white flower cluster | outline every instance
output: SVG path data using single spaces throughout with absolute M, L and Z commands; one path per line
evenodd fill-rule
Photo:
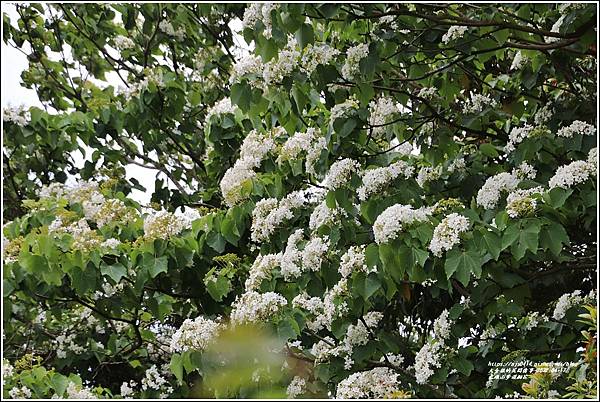
M 248 28 L 254 30 L 256 22 L 260 21 L 264 25 L 264 29 L 263 33 L 264 37 L 268 39 L 272 37 L 271 11 L 272 11 L 280 7 L 280 4 L 276 3 L 253 3 L 246 8 L 244 12 L 242 24 L 242 29 Z
M 212 118 L 210 117 L 228 113 L 235 114 L 238 106 L 232 104 L 230 98 L 223 98 L 212 106 L 207 109 L 205 120 L 207 122 Z
M 343 354 L 345 362 L 344 366 L 347 371 L 351 369 L 354 363 L 352 359 L 352 354 L 355 347 L 358 346 L 366 345 L 370 338 L 372 330 L 376 328 L 383 317 L 382 312 L 372 311 L 364 315 L 356 324 L 352 324 L 348 326 L 342 345 L 339 346 L 331 353 L 335 355 Z
M 548 184 L 550 189 L 556 188 L 558 187 L 567 189 L 586 181 L 591 177 L 597 176 L 597 148 L 594 148 L 589 152 L 587 160 L 578 160 L 562 166 L 557 169 L 553 177 L 551 177 Z
M 141 381 L 141 387 L 144 391 L 149 389 L 160 390 L 160 388 L 168 383 L 166 379 L 160 374 L 156 365 L 152 365 L 151 367 L 147 369 L 145 373 L 145 377 Z
M 246 199 L 248 195 L 242 194 L 242 190 L 247 182 L 256 176 L 255 168 L 259 167 L 262 161 L 270 151 L 274 149 L 275 145 L 274 139 L 284 130 L 280 127 L 276 127 L 269 132 L 264 134 L 259 134 L 256 130 L 252 130 L 244 140 L 240 149 L 240 156 L 233 166 L 226 171 L 220 183 L 220 189 L 226 204 L 232 207 Z
M 365 201 L 373 194 L 379 193 L 385 188 L 394 180 L 401 175 L 409 179 L 414 173 L 414 168 L 404 161 L 400 160 L 386 167 L 382 167 L 373 169 L 368 169 L 363 172 L 361 185 L 357 190 L 358 197 L 361 201 Z
M 466 32 L 467 32 L 468 28 L 467 26 L 456 26 L 452 25 L 448 30 L 442 37 L 442 41 L 444 44 L 448 44 L 449 42 L 463 37 Z
M 302 191 L 296 191 L 289 194 L 284 198 L 280 200 L 273 198 L 263 199 L 257 202 L 252 214 L 251 239 L 255 242 L 267 240 L 285 221 L 290 220 L 294 217 L 294 210 L 306 206 L 308 201 L 305 195 Z
M 64 227 L 61 218 L 56 218 L 48 227 L 48 232 L 54 234 L 69 233 L 73 238 L 73 242 L 71 246 L 74 250 L 89 251 L 96 248 L 101 245 L 102 239 L 96 231 L 92 230 L 85 219 L 81 219 Z
M 425 384 L 430 377 L 434 374 L 433 368 L 441 368 L 441 354 L 444 344 L 442 340 L 434 340 L 427 342 L 418 352 L 415 357 L 414 369 L 415 371 L 415 377 L 418 384 Z
M 303 53 L 300 63 L 300 67 L 302 71 L 309 75 L 315 70 L 318 65 L 327 65 L 336 57 L 341 53 L 336 49 L 324 43 L 320 43 L 318 44 L 308 44 Z
M 92 200 L 83 202 L 83 206 L 86 219 L 96 222 L 97 226 L 100 228 L 109 224 L 120 223 L 126 224 L 136 220 L 138 217 L 137 210 L 133 208 L 128 208 L 124 202 L 118 199 L 108 199 L 101 203 L 95 202 Z M 104 197 L 100 195 L 100 196 L 103 201 Z
M 182 41 L 185 37 L 185 30 L 183 27 L 179 27 L 176 31 L 174 28 L 171 22 L 168 21 L 164 19 L 160 21 L 159 25 L 159 29 L 163 32 L 168 35 L 176 38 L 180 41 Z
M 508 195 L 506 200 L 507 204 L 506 211 L 511 218 L 518 218 L 527 216 L 535 212 L 537 205 L 537 200 L 531 196 L 535 194 L 540 194 L 545 190 L 540 186 L 528 189 L 517 189 L 513 191 Z
M 152 84 L 159 88 L 164 86 L 163 74 L 161 68 L 156 68 L 152 69 L 148 69 L 144 71 L 144 77 L 141 81 L 137 82 L 130 83 L 128 87 L 121 87 L 118 89 L 118 93 L 122 94 L 126 100 L 130 100 L 131 98 L 139 96 L 143 91 L 147 90 L 150 84 Z
M 296 160 L 302 152 L 306 152 L 306 158 L 305 162 L 306 172 L 310 174 L 315 174 L 315 170 L 314 166 L 321 154 L 321 151 L 326 148 L 327 145 L 325 137 L 324 138 L 316 128 L 309 128 L 304 132 L 297 132 L 292 136 L 286 140 L 281 149 L 277 160 L 279 163 L 290 160 Z
M 433 323 L 434 337 L 439 340 L 445 340 L 449 337 L 453 323 L 453 322 L 449 317 L 449 312 L 445 309 Z
M 396 204 L 383 211 L 377 218 L 373 225 L 373 229 L 375 240 L 378 244 L 386 243 L 396 238 L 401 231 L 406 227 L 416 222 L 426 221 L 433 211 L 432 208 L 424 207 L 414 209 L 409 205 Z
M 512 63 L 510 67 L 510 70 L 519 70 L 525 65 L 527 61 L 527 57 L 523 55 L 521 51 L 517 51 L 514 56 Z
M 67 334 L 69 335 L 61 334 L 52 340 L 56 345 L 56 356 L 62 359 L 67 357 L 67 352 L 73 353 L 78 355 L 84 353 L 84 347 L 75 343 L 76 334 L 74 333 Z
M 118 35 L 118 36 L 114 38 L 114 42 L 116 49 L 120 50 L 124 50 L 133 48 L 136 46 L 135 45 L 134 41 L 130 38 L 122 35 Z
M 333 106 L 330 112 L 330 123 L 333 123 L 336 119 L 347 115 L 350 111 L 359 109 L 359 104 L 354 95 L 344 101 Z
M 342 278 L 347 278 L 352 275 L 353 272 L 366 272 L 364 273 L 376 272 L 376 267 L 368 268 L 366 264 L 365 253 L 365 245 L 359 246 L 351 246 L 341 258 L 340 265 L 338 270 Z
M 488 107 L 493 109 L 498 105 L 497 101 L 490 97 L 486 95 L 473 93 L 470 98 L 468 102 L 466 102 L 464 110 L 465 113 L 470 113 L 474 114 L 479 113 L 484 110 L 484 108 Z
M 435 97 L 438 91 L 438 89 L 434 87 L 422 87 L 418 93 L 418 97 L 426 99 L 431 99 Z
M 314 317 L 311 319 L 307 319 L 306 324 L 311 331 L 317 332 L 326 327 L 330 327 L 330 323 L 324 314 L 324 302 L 318 297 L 311 297 L 305 292 L 304 292 L 297 295 L 292 301 L 292 307 L 305 310 Z
M 467 231 L 469 228 L 469 219 L 462 215 L 453 212 L 443 219 L 440 224 L 438 224 L 434 230 L 433 237 L 430 243 L 429 248 L 436 257 L 441 257 L 444 251 L 450 251 L 456 244 L 460 243 L 460 234 Z
M 485 209 L 492 209 L 496 207 L 502 193 L 512 191 L 516 189 L 519 183 L 519 179 L 514 174 L 506 172 L 502 172 L 487 179 L 485 183 L 478 192 L 477 197 L 477 204 Z
M 290 399 L 295 399 L 301 395 L 305 392 L 306 382 L 304 378 L 299 376 L 295 376 L 292 380 L 288 386 L 286 390 L 287 397 Z
M 262 72 L 264 68 L 263 62 L 260 57 L 252 54 L 248 54 L 237 61 L 234 65 L 232 69 L 232 73 L 230 79 L 231 83 L 237 82 L 243 77 L 248 74 L 251 74 L 262 77 Z M 254 83 L 254 80 L 250 81 Z
M 3 121 L 12 122 L 22 127 L 28 124 L 31 119 L 31 115 L 28 109 L 26 109 L 25 105 L 20 105 L 15 107 L 9 106 L 3 108 Z
M 596 127 L 586 122 L 582 121 L 576 120 L 568 126 L 560 128 L 557 133 L 557 136 L 562 137 L 568 138 L 572 138 L 574 134 L 588 135 L 590 136 L 596 134 Z
M 164 210 L 162 210 L 152 214 L 147 215 L 144 220 L 144 237 L 147 239 L 167 239 L 180 233 L 184 230 L 191 227 L 191 222 L 184 218 Z
M 353 172 L 359 172 L 360 166 L 358 162 L 350 158 L 346 158 L 335 162 L 331 166 L 322 183 L 323 186 L 330 190 L 334 190 L 341 187 L 349 182 Z
M 389 398 L 399 391 L 399 387 L 400 383 L 398 378 L 398 374 L 391 369 L 386 367 L 377 367 L 368 371 L 354 373 L 339 383 L 336 392 L 336 399 L 380 399 Z
M 306 244 L 302 252 L 302 265 L 303 269 L 313 271 L 315 272 L 320 270 L 322 262 L 329 248 L 329 240 L 327 236 L 323 238 L 319 237 L 314 237 L 309 240 Z
M 245 291 L 258 290 L 263 280 L 269 278 L 273 270 L 280 265 L 282 256 L 280 252 L 279 254 L 274 254 L 258 255 L 249 271 L 249 276 L 245 283 Z
M 332 209 L 327 206 L 325 200 L 315 207 L 309 218 L 309 226 L 310 230 L 314 231 L 320 228 L 321 226 L 334 224 L 334 223 L 339 221 L 339 218 L 347 216 L 346 211 L 342 209 L 337 207 L 334 209 Z
M 369 48 L 368 44 L 360 44 L 349 48 L 346 53 L 346 59 L 345 63 L 342 67 L 341 73 L 344 79 L 348 80 L 352 80 L 359 71 L 359 64 L 362 59 L 368 56 L 369 52 Z
M 260 293 L 253 291 L 249 291 L 241 295 L 233 304 L 233 308 L 230 316 L 232 323 L 236 324 L 253 323 L 270 319 L 275 314 L 279 312 L 282 307 L 287 305 L 287 300 L 279 294 L 274 292 Z
M 298 245 L 303 239 L 303 229 L 298 229 L 289 236 L 287 244 L 280 262 L 280 270 L 284 280 L 288 281 L 300 275 L 302 271 L 300 264 L 302 257 L 302 252 L 298 249 Z
M 548 104 L 537 110 L 535 115 L 534 116 L 534 123 L 538 126 L 542 125 L 548 122 L 552 117 L 554 112 L 553 108 L 551 104 Z
M 526 138 L 527 138 L 534 127 L 527 124 L 522 127 L 514 127 L 509 134 L 509 140 L 504 148 L 504 152 L 508 154 L 512 153 L 516 148 L 516 146 L 522 142 Z
M 201 351 L 206 349 L 209 345 L 213 343 L 221 329 L 222 325 L 216 321 L 199 316 L 195 320 L 186 319 L 178 330 L 173 334 L 171 342 L 171 349 L 175 352 L 184 352 L 190 350 Z
M 8 359 L 3 358 L 2 361 L 2 383 L 3 387 L 6 380 L 10 379 L 13 376 L 14 372 L 14 367 L 13 367 Z
M 556 320 L 561 320 L 566 314 L 569 309 L 576 306 L 589 302 L 595 302 L 595 293 L 593 290 L 588 296 L 583 296 L 581 290 L 576 290 L 569 294 L 563 294 L 557 301 L 552 317 Z
M 11 399 L 30 399 L 32 398 L 32 394 L 30 389 L 26 386 L 20 386 L 22 387 L 15 386 L 9 390 L 9 395 Z
M 442 170 L 443 166 L 439 165 L 434 167 L 422 167 L 417 174 L 416 181 L 419 186 L 423 188 L 426 183 L 436 180 L 440 178 L 442 174 Z
M 285 77 L 289 76 L 298 65 L 301 54 L 297 49 L 297 40 L 292 36 L 290 36 L 286 45 L 278 54 L 277 58 L 272 59 L 264 65 L 263 76 L 264 83 L 268 85 L 281 82 Z
M 133 395 L 135 391 L 134 388 L 137 387 L 137 383 L 133 380 L 130 380 L 130 382 L 123 382 L 120 388 L 120 393 L 121 397 L 128 399 L 129 396 Z
M 521 180 L 527 179 L 534 180 L 537 174 L 537 171 L 533 166 L 529 164 L 525 161 L 523 161 L 520 165 L 513 169 L 512 174 L 512 175 Z
M 385 131 L 385 125 L 392 121 L 394 115 L 400 111 L 398 106 L 391 97 L 380 96 L 377 100 L 372 100 L 369 104 L 369 124 L 372 128 L 373 135 L 377 135 Z
M 76 384 L 77 383 L 70 381 L 66 389 L 66 394 L 67 399 L 73 399 L 77 400 L 88 399 L 98 399 L 98 396 L 94 394 L 90 388 Z

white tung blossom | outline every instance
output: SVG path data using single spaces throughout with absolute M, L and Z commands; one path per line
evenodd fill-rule
M 400 384 L 397 373 L 393 370 L 387 367 L 377 367 L 368 371 L 354 373 L 340 382 L 337 387 L 336 394 L 336 399 L 382 399 L 392 397 L 395 392 L 399 391 Z
M 164 19 L 160 21 L 159 25 L 159 29 L 163 32 L 168 35 L 176 38 L 181 41 L 185 38 L 185 30 L 183 27 L 179 27 L 176 31 L 174 28 L 171 22 L 168 21 Z
M 400 232 L 404 231 L 404 227 L 412 224 L 416 222 L 426 221 L 432 213 L 432 208 L 424 207 L 414 209 L 409 205 L 396 204 L 383 211 L 377 218 L 373 226 L 375 241 L 379 244 L 386 243 L 396 238 Z
M 237 324 L 253 323 L 268 320 L 278 313 L 282 307 L 286 306 L 288 302 L 284 297 L 277 293 L 273 292 L 260 293 L 253 291 L 249 291 L 242 294 L 233 304 L 233 308 L 230 316 L 232 323 Z
M 569 294 L 563 294 L 557 301 L 555 308 L 553 312 L 553 318 L 556 320 L 561 320 L 566 314 L 569 309 L 582 303 L 584 299 L 581 295 L 582 294 L 581 290 L 576 290 Z
M 351 111 L 355 111 L 359 108 L 359 104 L 357 100 L 353 94 L 352 96 L 347 99 L 343 102 L 337 104 L 333 106 L 330 112 L 330 123 L 333 123 L 337 119 L 344 116 L 348 115 Z
M 3 108 L 3 121 L 12 122 L 22 127 L 28 124 L 31 119 L 31 115 L 28 109 L 26 109 L 25 105 L 13 106 L 9 105 Z
M 353 272 L 359 272 L 359 271 L 367 273 L 372 272 L 376 272 L 376 267 L 368 268 L 366 264 L 365 251 L 365 245 L 359 246 L 351 246 L 341 258 L 340 264 L 338 270 L 342 278 L 346 278 L 352 275 Z
M 376 100 L 372 100 L 369 104 L 369 124 L 372 128 L 373 135 L 377 135 L 381 133 L 385 132 L 385 125 L 392 121 L 395 114 L 399 112 L 399 108 L 392 98 L 383 96 L 381 96 Z
M 529 136 L 534 127 L 530 125 L 526 124 L 522 127 L 514 127 L 511 131 L 509 135 L 509 139 L 504 149 L 505 153 L 509 154 L 515 150 L 517 145 L 521 143 L 523 140 Z
M 278 83 L 291 74 L 294 69 L 298 66 L 301 54 L 297 49 L 297 41 L 293 36 L 289 36 L 287 45 L 278 54 L 277 58 L 272 59 L 264 65 L 263 75 L 263 79 L 266 84 Z
M 167 211 L 163 210 L 147 216 L 144 220 L 144 237 L 147 239 L 166 239 L 170 237 L 175 236 L 182 232 L 182 231 L 191 227 L 191 222 L 190 222 L 182 217 L 177 216 Z
M 329 240 L 327 236 L 323 237 L 325 238 L 317 237 L 311 238 L 305 246 L 302 252 L 302 265 L 303 269 L 311 271 L 319 271 L 321 267 L 322 262 L 328 250 L 329 246 Z
M 216 321 L 199 316 L 193 320 L 189 319 L 186 319 L 178 330 L 173 335 L 171 341 L 171 349 L 175 352 L 184 352 L 190 350 L 201 351 L 206 349 L 209 345 L 213 343 L 221 329 L 222 325 Z
M 295 376 L 292 380 L 288 386 L 286 390 L 287 397 L 290 399 L 295 399 L 301 395 L 305 392 L 306 382 L 304 378 L 299 376 Z
M 277 160 L 278 164 L 284 161 L 293 161 L 298 159 L 300 155 L 304 152 L 306 153 L 305 165 L 307 174 L 315 174 L 315 168 L 314 166 L 320 156 L 322 150 L 326 148 L 326 140 L 316 128 L 309 128 L 304 132 L 297 132 L 292 136 L 286 140 L 281 149 Z
M 280 262 L 280 266 L 281 274 L 286 282 L 299 276 L 303 272 L 300 265 L 302 258 L 302 253 L 298 248 L 299 243 L 303 240 L 303 229 L 298 229 L 289 236 L 287 244 Z
M 303 53 L 300 63 L 300 69 L 309 75 L 315 70 L 318 65 L 327 65 L 336 57 L 341 53 L 338 50 L 324 43 L 320 43 L 318 44 L 308 44 Z
M 222 115 L 228 113 L 235 114 L 236 110 L 238 109 L 237 106 L 232 104 L 230 98 L 223 98 L 212 106 L 208 108 L 206 114 L 205 121 L 208 122 L 212 116 Z
M 597 176 L 597 148 L 594 148 L 589 152 L 587 160 L 578 160 L 562 166 L 557 169 L 553 177 L 549 181 L 548 185 L 550 189 L 556 188 L 558 187 L 567 189 L 586 181 L 591 177 Z
M 414 168 L 404 161 L 400 160 L 386 167 L 382 167 L 378 168 L 365 170 L 362 176 L 362 184 L 357 190 L 358 197 L 361 201 L 365 201 L 372 195 L 380 192 L 388 186 L 394 180 L 401 175 L 409 179 L 414 173 Z
M 263 199 L 257 202 L 252 214 L 251 238 L 254 242 L 258 242 L 266 240 L 286 221 L 291 220 L 294 216 L 294 210 L 301 208 L 307 205 L 309 201 L 303 191 L 296 191 L 289 194 L 281 200 L 273 198 Z
M 326 175 L 323 181 L 323 186 L 330 190 L 334 190 L 341 187 L 349 182 L 350 179 L 353 172 L 358 172 L 360 167 L 359 163 L 351 158 L 347 158 L 334 162 L 331 166 L 329 171 Z
M 596 127 L 586 122 L 582 121 L 576 120 L 568 126 L 560 128 L 557 133 L 557 136 L 562 137 L 568 138 L 572 138 L 574 134 L 588 135 L 590 136 L 596 134 Z
M 254 29 L 256 22 L 260 21 L 264 27 L 263 34 L 265 38 L 271 38 L 272 36 L 271 11 L 278 9 L 281 5 L 277 3 L 252 3 L 245 9 L 243 17 L 242 28 Z
M 114 41 L 115 47 L 119 50 L 123 50 L 130 49 L 135 47 L 135 44 L 131 38 L 123 36 L 124 35 L 119 35 L 115 37 Z
M 537 202 L 535 198 L 531 197 L 535 194 L 543 194 L 544 188 L 540 186 L 528 189 L 517 189 L 513 191 L 508 195 L 506 200 L 507 204 L 506 211 L 511 218 L 516 218 L 528 216 L 534 212 L 537 206 Z
M 345 63 L 342 67 L 341 73 L 344 78 L 348 80 L 352 80 L 359 71 L 359 64 L 362 59 L 368 56 L 369 52 L 369 48 L 368 44 L 359 44 L 348 49 L 346 53 L 346 59 Z
M 425 384 L 430 377 L 434 374 L 434 368 L 440 368 L 441 366 L 442 349 L 444 345 L 443 341 L 433 340 L 424 345 L 419 351 L 415 357 L 414 367 L 416 380 L 418 384 Z
M 260 286 L 263 280 L 270 277 L 274 269 L 280 265 L 282 254 L 274 254 L 258 255 L 250 269 L 248 278 L 245 283 L 245 287 L 246 291 L 259 289 Z
M 452 41 L 463 37 L 468 28 L 467 26 L 456 26 L 452 25 L 448 30 L 442 37 L 442 43 L 447 44 Z
M 262 60 L 258 55 L 248 54 L 238 60 L 233 66 L 230 81 L 232 83 L 240 81 L 241 78 L 249 74 L 262 77 L 262 73 L 264 66 Z M 254 80 L 250 81 L 254 83 Z
M 311 231 L 315 231 L 324 225 L 331 225 L 339 221 L 340 217 L 344 217 L 347 216 L 346 211 L 342 209 L 337 207 L 334 210 L 328 207 L 325 201 L 323 201 L 315 207 L 309 219 L 309 227 Z
M 441 257 L 443 252 L 450 250 L 457 244 L 460 243 L 460 235 L 469 229 L 469 219 L 461 214 L 453 213 L 443 219 L 440 224 L 438 224 L 434 230 L 433 237 L 430 243 L 429 248 L 436 257 Z
M 498 104 L 496 100 L 486 95 L 473 93 L 470 97 L 469 101 L 466 102 L 464 112 L 467 113 L 477 114 L 484 110 L 486 107 L 493 108 L 497 107 Z
M 502 172 L 487 179 L 485 183 L 478 192 L 477 197 L 477 204 L 487 209 L 492 209 L 496 207 L 500 199 L 501 194 L 504 192 L 509 192 L 517 188 L 519 180 L 516 175 L 506 172 Z

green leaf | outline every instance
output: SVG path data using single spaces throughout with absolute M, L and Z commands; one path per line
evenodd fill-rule
M 569 237 L 566 231 L 562 225 L 555 222 L 549 224 L 542 227 L 539 238 L 541 247 L 545 249 L 549 249 L 555 256 L 558 256 L 562 250 L 563 244 L 568 244 L 570 241 Z
M 453 276 L 461 282 L 464 286 L 468 285 L 472 272 L 478 278 L 481 274 L 482 261 L 480 256 L 477 252 L 471 251 L 467 252 L 458 250 L 452 250 L 447 253 L 444 267 L 448 280 Z
M 488 143 L 484 143 L 480 145 L 479 150 L 486 156 L 492 158 L 498 157 L 499 155 L 498 151 L 496 149 L 492 144 Z
M 474 369 L 474 365 L 468 360 L 462 357 L 458 357 L 454 359 L 453 358 L 453 362 L 452 367 L 465 376 L 469 376 L 473 369 Z
M 150 254 L 145 253 L 143 256 L 142 266 L 148 273 L 151 279 L 163 272 L 167 272 L 168 268 L 168 260 L 167 256 L 163 256 L 157 258 Z
M 303 49 L 310 43 L 314 43 L 314 32 L 312 26 L 307 24 L 302 24 L 301 28 L 296 32 L 295 36 L 301 49 Z
M 554 208 L 558 208 L 562 207 L 568 198 L 573 192 L 573 190 L 556 187 L 543 194 L 543 198 L 546 203 Z
M 230 280 L 224 276 L 218 275 L 211 278 L 205 281 L 207 290 L 211 297 L 216 301 L 220 301 L 230 292 L 232 288 Z M 216 280 L 213 279 L 216 278 Z
M 512 245 L 511 251 L 515 259 L 519 260 L 525 256 L 527 250 L 528 250 L 535 254 L 537 252 L 540 228 L 540 223 L 535 221 L 530 223 L 525 222 L 521 222 L 521 229 L 520 229 L 517 242 Z
M 353 279 L 352 285 L 354 292 L 363 297 L 364 300 L 366 300 L 374 294 L 382 286 L 376 274 L 372 273 L 367 276 L 362 272 L 355 275 Z
M 100 269 L 102 274 L 110 277 L 114 281 L 118 283 L 122 277 L 126 275 L 127 270 L 122 264 L 118 263 L 112 265 L 108 265 L 103 263 L 102 264 Z
M 485 250 L 490 253 L 490 254 L 494 260 L 498 260 L 501 250 L 501 239 L 499 235 L 494 232 L 487 230 L 484 227 L 479 229 L 480 236 L 475 236 L 474 238 L 477 243 L 478 241 L 478 248 Z
M 247 84 L 241 83 L 235 83 L 231 88 L 230 96 L 232 102 L 238 106 L 243 111 L 247 111 L 250 107 L 252 96 L 251 88 Z
M 182 355 L 176 353 L 172 355 L 170 363 L 170 367 L 171 371 L 175 376 L 177 379 L 179 384 L 181 384 L 183 379 L 183 360 Z

